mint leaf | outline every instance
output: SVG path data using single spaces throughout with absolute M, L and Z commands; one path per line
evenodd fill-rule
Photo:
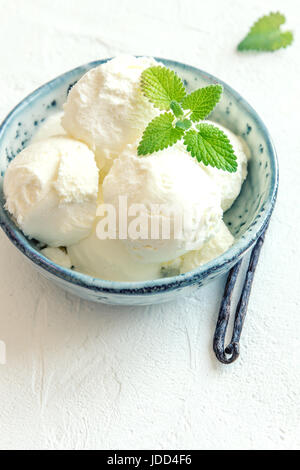
M 184 130 L 177 128 L 173 126 L 174 116 L 170 113 L 163 113 L 158 116 L 151 121 L 146 128 L 144 132 L 141 140 L 138 147 L 138 155 L 146 155 L 163 149 L 171 146 L 181 139 L 184 133 Z
M 196 157 L 199 162 L 203 162 L 207 166 L 209 165 L 229 172 L 236 172 L 237 168 L 237 160 L 232 147 L 228 138 L 220 129 L 210 124 L 200 124 L 196 126 L 198 130 L 189 130 L 184 137 L 184 143 L 193 157 Z
M 141 75 L 141 88 L 143 93 L 153 104 L 157 108 L 168 111 L 173 100 L 180 103 L 186 94 L 185 88 L 182 81 L 175 72 L 165 67 L 159 66 L 153 66 L 144 70 Z
M 211 85 L 197 90 L 187 95 L 182 81 L 172 70 L 159 66 L 154 66 L 143 71 L 141 77 L 141 89 L 145 96 L 159 109 L 172 112 L 166 112 L 159 115 L 149 123 L 144 132 L 137 151 L 139 156 L 153 153 L 173 145 L 184 136 L 184 143 L 191 155 L 204 164 L 234 173 L 237 169 L 237 160 L 232 147 L 228 138 L 221 130 L 211 124 L 201 124 L 195 126 L 197 130 L 191 129 L 192 123 L 204 119 L 213 109 L 220 99 L 223 90 L 221 85 Z
M 248 34 L 238 45 L 238 50 L 242 51 L 246 50 L 269 51 L 274 51 L 283 47 L 284 48 L 291 44 L 293 40 L 293 33 L 290 31 L 281 32 L 280 26 L 285 23 L 285 16 L 278 12 L 276 13 L 271 13 L 261 18 L 253 25 Z
M 211 85 L 206 87 L 198 89 L 185 97 L 182 102 L 182 107 L 186 110 L 188 109 L 192 111 L 192 113 L 190 117 L 192 121 L 197 122 L 197 121 L 205 119 L 219 101 L 222 93 L 223 89 L 221 85 Z
M 192 124 L 190 120 L 189 119 L 186 119 L 182 120 L 178 120 L 175 125 L 175 127 L 180 129 L 187 130 L 191 127 Z
M 183 111 L 179 103 L 178 102 L 173 100 L 170 104 L 170 108 L 175 116 L 176 117 L 181 117 L 183 115 Z

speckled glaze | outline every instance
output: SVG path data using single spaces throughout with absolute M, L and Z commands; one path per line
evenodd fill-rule
M 40 125 L 50 116 L 61 108 L 66 99 L 68 92 L 80 77 L 90 69 L 110 59 L 96 61 L 70 71 L 44 85 L 26 98 L 12 111 L 1 125 L 0 134 L 0 225 L 13 244 L 33 263 L 40 273 L 66 290 L 85 299 L 103 303 L 125 305 L 143 305 L 169 301 L 180 295 L 187 295 L 194 290 L 228 271 L 253 245 L 268 222 L 275 204 L 278 186 L 278 164 L 275 150 L 266 127 L 251 106 L 236 92 L 221 80 L 198 69 L 181 63 L 157 58 L 161 62 L 173 69 L 183 78 L 189 91 L 213 83 L 221 83 L 224 88 L 222 99 L 210 118 L 227 127 L 245 139 L 251 151 L 251 158 L 248 168 L 248 177 L 244 184 L 240 195 L 230 210 L 224 216 L 224 220 L 237 240 L 226 253 L 203 266 L 185 274 L 157 280 L 130 283 L 106 281 L 60 267 L 43 256 L 39 251 L 37 242 L 27 239 L 17 227 L 4 208 L 3 179 L 8 163 L 26 146 Z

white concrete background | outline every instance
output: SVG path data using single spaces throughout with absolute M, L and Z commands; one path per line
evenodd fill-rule
M 212 352 L 212 338 L 224 279 L 214 282 L 191 297 L 167 305 L 135 308 L 116 308 L 84 302 L 60 290 L 42 278 L 0 232 L 0 293 L 1 297 L 0 338 L 7 344 L 7 365 L 0 365 L 0 448 L 98 449 L 171 449 L 277 449 L 300 448 L 299 366 L 300 358 L 299 233 L 300 225 L 299 193 L 300 165 L 299 117 L 300 95 L 300 3 L 296 0 L 275 1 L 208 0 L 0 0 L 0 53 L 1 63 L 0 86 L 0 115 L 1 121 L 14 105 L 35 88 L 57 75 L 82 63 L 124 52 L 160 56 L 190 63 L 220 77 L 242 93 L 261 115 L 272 133 L 280 157 L 280 189 L 278 201 L 258 268 L 242 340 L 241 360 L 229 367 L 217 363 Z M 238 54 L 234 48 L 255 19 L 270 11 L 282 10 L 287 16 L 288 26 L 296 32 L 296 40 L 291 48 L 271 54 Z

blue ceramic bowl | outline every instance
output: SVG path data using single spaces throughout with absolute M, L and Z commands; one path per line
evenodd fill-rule
M 180 295 L 187 295 L 206 283 L 227 272 L 254 244 L 268 222 L 275 204 L 278 185 L 278 166 L 276 153 L 267 129 L 253 108 L 234 90 L 217 78 L 191 66 L 163 59 L 156 59 L 176 71 L 184 80 L 189 91 L 214 83 L 222 83 L 224 90 L 221 102 L 216 108 L 211 117 L 245 139 L 251 151 L 248 176 L 244 184 L 240 195 L 230 210 L 224 215 L 224 219 L 236 240 L 234 244 L 227 252 L 203 266 L 185 274 L 167 278 L 140 282 L 119 282 L 102 280 L 61 267 L 52 262 L 41 254 L 35 242 L 27 239 L 17 227 L 4 208 L 3 179 L 8 164 L 28 143 L 44 120 L 61 108 L 72 85 L 88 70 L 108 60 L 108 59 L 93 62 L 70 71 L 44 85 L 24 99 L 7 117 L 0 128 L 0 225 L 11 241 L 33 264 L 39 272 L 63 288 L 85 299 L 110 304 L 142 305 L 168 301 Z

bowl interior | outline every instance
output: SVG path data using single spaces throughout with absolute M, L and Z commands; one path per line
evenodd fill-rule
M 271 212 L 275 202 L 278 174 L 275 152 L 266 128 L 254 111 L 235 91 L 218 79 L 198 69 L 179 63 L 162 59 L 157 59 L 176 71 L 184 80 L 188 91 L 213 83 L 223 83 L 224 91 L 221 101 L 217 106 L 210 118 L 230 129 L 245 140 L 251 152 L 251 157 L 248 168 L 248 175 L 241 192 L 231 209 L 224 214 L 224 219 L 229 228 L 236 239 L 234 246 L 224 255 L 218 258 L 219 264 L 242 255 L 254 242 Z M 14 224 L 4 209 L 3 178 L 8 164 L 30 141 L 39 128 L 48 117 L 61 110 L 70 89 L 83 74 L 91 68 L 105 62 L 105 60 L 91 63 L 68 72 L 38 89 L 18 105 L 9 115 L 2 126 L 0 132 L 0 217 L 2 226 L 9 226 L 17 236 L 19 244 L 28 245 L 37 250 L 36 256 L 42 257 L 38 252 L 38 243 L 33 240 L 27 240 Z M 213 260 L 208 266 L 213 266 L 217 261 Z M 199 268 L 199 272 L 205 274 L 205 270 Z

